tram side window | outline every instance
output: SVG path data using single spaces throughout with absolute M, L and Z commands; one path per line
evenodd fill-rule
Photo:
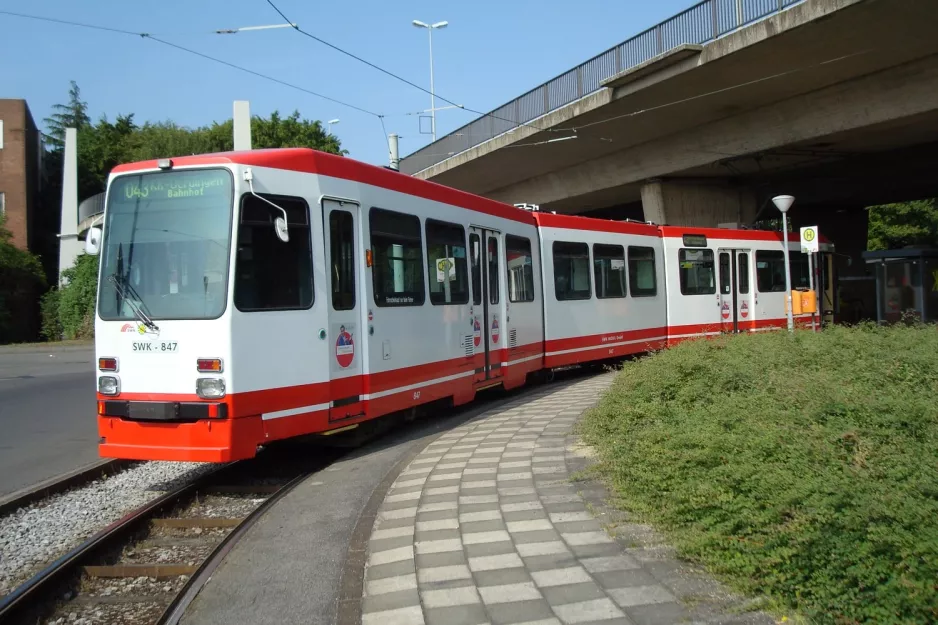
M 810 273 L 808 260 L 808 256 L 801 252 L 790 252 L 791 284 L 793 289 L 802 288 L 807 290 L 810 286 Z
M 496 236 L 488 236 L 488 250 L 487 254 L 488 262 L 488 283 L 487 287 L 489 296 L 489 304 L 495 305 L 499 303 L 499 295 L 500 291 L 499 287 L 498 266 L 499 262 L 498 245 L 498 240 Z
M 589 249 L 587 243 L 579 243 L 555 241 L 552 246 L 553 255 L 555 291 L 557 301 L 590 299 L 591 295 L 589 272 Z
M 653 248 L 637 246 L 628 246 L 629 277 L 630 293 L 632 297 L 652 297 L 657 295 L 655 253 Z
M 425 300 L 421 235 L 419 218 L 415 216 L 378 208 L 371 208 L 369 215 L 371 244 L 373 251 L 373 291 L 376 305 L 382 307 L 409 306 L 422 306 Z
M 738 283 L 738 294 L 749 294 L 749 282 L 750 278 L 749 271 L 749 254 L 745 252 L 740 252 L 737 257 L 738 259 L 738 273 L 737 277 Z
M 618 245 L 593 244 L 593 258 L 596 298 L 626 298 L 626 283 L 625 252 L 623 247 Z
M 706 249 L 697 249 L 679 248 L 679 276 L 682 295 L 703 295 L 716 293 L 716 287 L 714 265 L 714 254 L 712 250 Z
M 779 251 L 757 250 L 755 254 L 757 281 L 757 285 L 759 292 L 784 292 L 786 289 L 785 278 L 785 265 L 783 252 Z
M 533 260 L 530 239 L 511 235 L 506 235 L 505 240 L 507 263 L 509 301 L 513 303 L 520 302 L 530 302 L 535 300 L 534 289 Z
M 481 240 L 479 235 L 472 233 L 470 236 L 470 251 L 473 300 L 473 305 L 481 305 L 482 301 L 482 285 L 481 262 Z
M 311 308 L 314 300 L 310 222 L 308 204 L 302 198 L 264 194 L 260 195 L 285 211 L 289 228 L 289 243 L 280 242 L 275 233 L 274 220 L 281 215 L 280 211 L 252 194 L 242 195 L 238 235 L 234 297 L 235 306 L 241 311 L 298 310 Z
M 720 286 L 721 294 L 731 294 L 731 282 L 730 269 L 731 265 L 730 260 L 730 254 L 727 252 L 722 252 L 719 259 L 720 269 L 719 273 L 720 277 Z
M 430 300 L 433 305 L 454 304 L 466 304 L 469 300 L 469 291 L 465 236 L 465 229 L 459 225 L 427 218 L 425 225 Z
M 354 228 L 352 214 L 343 210 L 333 210 L 330 214 L 330 241 L 332 272 L 332 303 L 335 311 L 350 310 L 355 309 Z

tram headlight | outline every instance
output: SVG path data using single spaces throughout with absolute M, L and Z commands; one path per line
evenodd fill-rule
M 204 399 L 215 399 L 224 397 L 226 393 L 225 382 L 223 378 L 198 378 L 196 388 L 198 396 Z
M 114 376 L 100 376 L 98 380 L 98 392 L 103 395 L 112 396 L 118 395 L 120 392 L 120 381 L 118 377 Z

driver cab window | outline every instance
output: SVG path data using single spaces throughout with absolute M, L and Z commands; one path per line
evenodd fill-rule
M 288 310 L 309 309 L 313 303 L 313 281 L 309 208 L 305 200 L 297 197 L 259 194 L 286 212 L 290 240 L 284 244 L 275 233 L 274 220 L 283 214 L 273 206 L 249 193 L 242 195 L 237 232 L 237 251 L 235 271 L 234 302 L 240 311 Z

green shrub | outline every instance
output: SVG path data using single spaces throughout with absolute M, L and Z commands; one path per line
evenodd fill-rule
M 77 339 L 92 338 L 94 334 L 95 306 L 97 290 L 98 256 L 82 254 L 77 258 L 74 266 L 62 272 L 64 285 L 59 292 L 59 321 L 65 339 Z
M 46 292 L 42 297 L 40 301 L 41 327 L 40 331 L 42 338 L 48 341 L 57 341 L 62 339 L 63 331 L 60 319 L 60 313 L 59 309 L 60 299 L 60 292 L 54 288 Z
M 10 232 L 4 228 L 4 217 L 0 215 L 0 344 L 32 340 L 38 336 L 38 308 L 37 303 L 40 295 L 45 289 L 46 282 L 41 263 L 38 257 L 13 245 Z
M 600 451 L 600 471 L 608 478 L 620 504 L 668 533 L 684 557 L 701 562 L 742 590 L 765 595 L 818 623 L 921 623 L 938 621 L 938 332 L 934 327 L 867 327 L 833 328 L 817 334 L 807 332 L 746 335 L 687 343 L 625 366 L 609 392 L 583 422 L 584 437 Z

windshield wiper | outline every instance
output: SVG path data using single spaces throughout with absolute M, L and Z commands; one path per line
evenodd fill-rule
M 159 328 L 148 315 L 146 311 L 146 306 L 141 298 L 132 285 L 119 274 L 116 272 L 107 277 L 108 281 L 112 283 L 123 301 L 127 303 L 134 314 L 135 318 L 145 325 L 149 329 L 155 332 L 159 332 Z

